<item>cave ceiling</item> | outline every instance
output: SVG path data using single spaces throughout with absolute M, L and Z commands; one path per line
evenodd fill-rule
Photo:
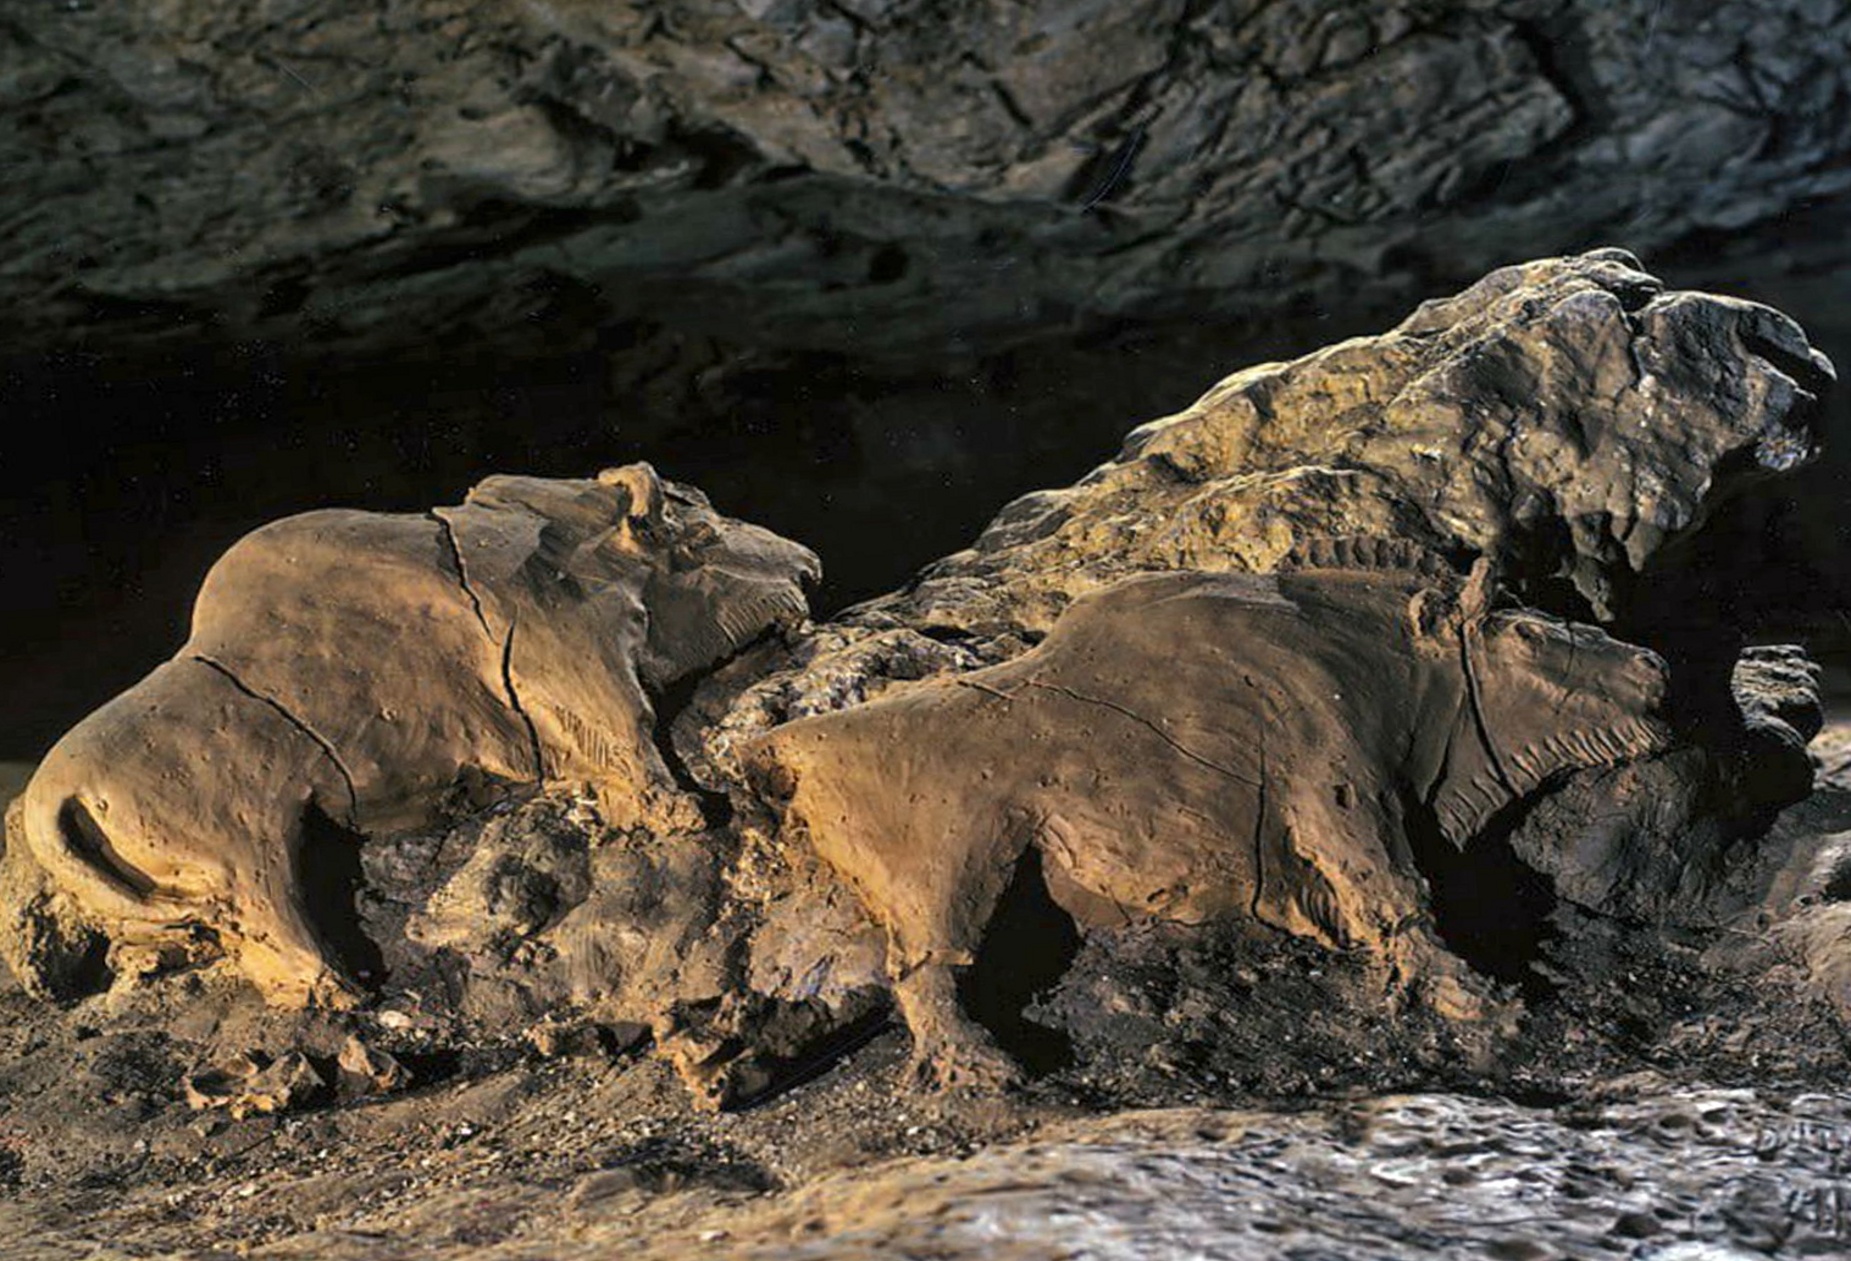
M 492 342 L 545 348 L 545 334 L 644 319 L 700 330 L 731 343 L 932 363 L 1100 319 L 1255 318 L 1395 306 L 1508 261 L 1614 240 L 1646 257 L 1705 235 L 1734 234 L 1845 190 L 1850 23 L 1835 4 L 1803 0 L 1723 4 L 1525 0 L 1360 5 L 1330 0 L 1020 4 L 775 0 L 647 5 L 581 0 L 405 0 L 360 6 L 329 1 L 73 3 L 15 7 L 0 20 L 0 198 L 8 240 L 0 275 L 0 334 L 13 354 L 80 347 L 115 354 L 218 336 L 358 356 Z

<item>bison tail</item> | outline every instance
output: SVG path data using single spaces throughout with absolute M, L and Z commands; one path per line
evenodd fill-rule
M 153 880 L 126 860 L 116 849 L 91 803 L 94 795 L 54 780 L 43 767 L 24 793 L 20 831 L 31 854 L 55 887 L 69 895 L 88 915 L 105 920 L 145 921 L 164 918 L 155 908 L 163 901 Z

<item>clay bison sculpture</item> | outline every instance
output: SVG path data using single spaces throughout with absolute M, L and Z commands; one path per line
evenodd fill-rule
M 1314 568 L 1263 576 L 1181 572 L 1135 577 L 1074 602 L 1038 648 L 999 666 L 921 683 L 847 710 L 790 723 L 763 735 L 747 756 L 765 795 L 784 801 L 783 816 L 855 889 L 889 934 L 889 971 L 924 1074 L 941 1082 L 1006 1077 L 1012 1068 L 989 1037 L 958 1010 L 954 972 L 971 963 L 1024 850 L 1037 848 L 1049 895 L 1084 928 L 1154 918 L 1192 923 L 1241 914 L 1333 947 L 1365 947 L 1382 959 L 1393 987 L 1457 1013 L 1475 1002 L 1458 963 L 1434 938 L 1427 895 L 1408 837 L 1419 826 L 1462 848 L 1496 812 L 1574 768 L 1619 762 L 1667 747 L 1664 664 L 1650 652 L 1533 611 L 1493 609 L 1486 565 L 1467 580 L 1373 544 L 1322 547 Z
M 474 488 L 462 505 L 416 516 L 329 509 L 285 519 L 247 535 L 212 568 L 197 600 L 191 637 L 176 656 L 65 735 L 37 770 L 10 819 L 4 893 L 23 929 L 6 937 L 10 963 L 32 989 L 51 994 L 70 987 L 78 956 L 106 947 L 118 971 L 138 952 L 228 954 L 274 1004 L 348 1005 L 357 995 L 307 897 L 331 826 L 360 835 L 431 824 L 460 781 L 592 786 L 607 823 L 670 830 L 701 826 L 700 812 L 674 782 L 654 742 L 651 693 L 716 661 L 772 627 L 794 625 L 808 615 L 803 586 L 819 573 L 814 554 L 765 530 L 717 515 L 698 491 L 664 482 L 640 463 L 586 481 L 494 476 Z

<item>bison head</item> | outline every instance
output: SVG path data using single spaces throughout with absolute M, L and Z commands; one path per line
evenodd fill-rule
M 1663 660 L 1651 651 L 1614 639 L 1596 627 L 1572 623 L 1527 609 L 1492 610 L 1490 567 L 1482 562 L 1456 602 L 1453 629 L 1463 685 L 1459 718 L 1453 726 L 1433 800 L 1443 834 L 1460 847 L 1496 812 L 1570 770 L 1631 760 L 1669 748 L 1672 734 L 1663 714 L 1669 673 Z

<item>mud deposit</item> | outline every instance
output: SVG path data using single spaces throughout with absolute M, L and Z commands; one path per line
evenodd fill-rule
M 39 1142 L 8 1125 L 9 1181 L 0 1219 L 5 1257 L 530 1258 L 655 1257 L 1223 1258 L 1616 1257 L 1703 1261 L 1765 1256 L 1841 1256 L 1851 1244 L 1851 1095 L 1790 1090 L 1698 1088 L 1648 1074 L 1620 1078 L 1548 1106 L 1436 1093 L 1325 1100 L 1306 1110 L 1167 1109 L 1082 1117 L 1063 1107 L 1011 1105 L 965 1113 L 895 1098 L 886 1077 L 897 1047 L 877 1046 L 859 1068 L 832 1074 L 755 1113 L 700 1119 L 676 1110 L 673 1087 L 649 1066 L 526 1065 L 390 1102 L 278 1120 L 191 1126 L 168 1110 L 105 1141 L 109 1108 L 78 1122 L 62 1162 L 63 1174 L 26 1174 L 20 1145 Z

